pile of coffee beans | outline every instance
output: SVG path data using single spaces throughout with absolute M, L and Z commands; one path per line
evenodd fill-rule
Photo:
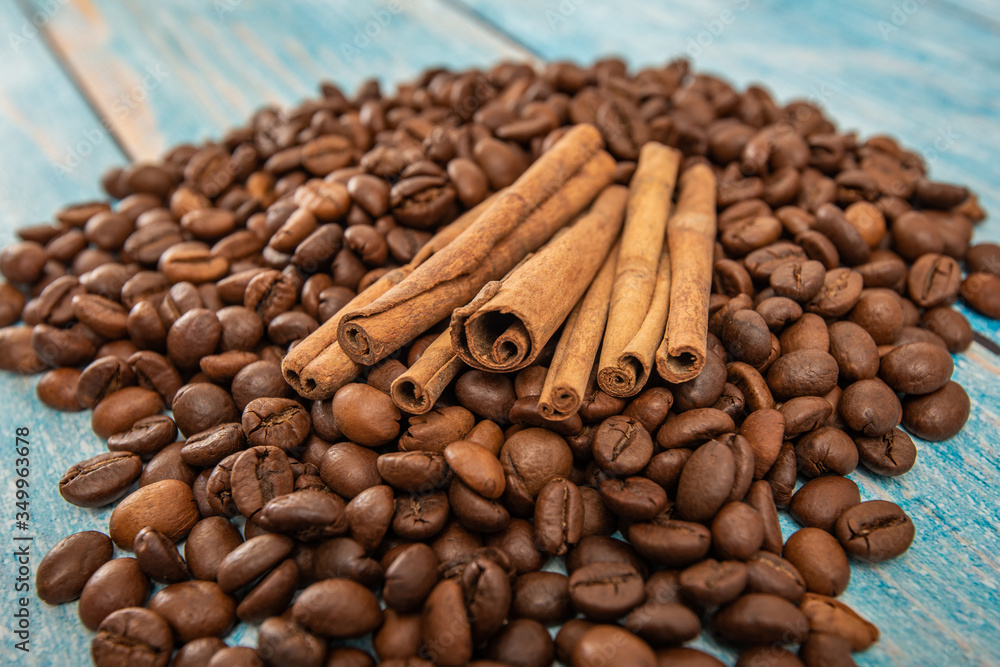
M 779 104 L 760 86 L 738 91 L 718 78 L 691 73 L 683 60 L 629 74 L 623 61 L 607 59 L 590 66 L 501 64 L 488 71 L 432 70 L 388 96 L 372 81 L 347 98 L 334 84 L 290 112 L 267 108 L 217 142 L 177 146 L 161 159 L 109 171 L 102 182 L 111 200 L 69 205 L 50 223 L 20 229 L 21 240 L 0 252 L 0 368 L 38 374 L 37 396 L 55 410 L 92 410 L 92 426 L 109 451 L 70 467 L 58 486 L 67 502 L 87 509 L 116 503 L 107 531 L 71 534 L 51 549 L 35 573 L 38 596 L 50 605 L 77 601 L 96 665 L 347 667 L 421 665 L 542 667 L 558 660 L 575 667 L 723 664 L 685 644 L 706 631 L 741 651 L 737 665 L 846 665 L 878 639 L 878 629 L 837 599 L 849 585 L 852 560 L 882 561 L 905 553 L 915 536 L 912 520 L 891 501 L 863 501 L 850 474 L 859 464 L 880 475 L 903 475 L 916 463 L 912 435 L 936 441 L 958 434 L 969 414 L 969 398 L 952 379 L 952 355 L 969 347 L 973 330 L 953 304 L 960 299 L 989 317 L 1000 317 L 1000 246 L 970 244 L 973 226 L 985 216 L 966 188 L 928 180 L 923 160 L 890 138 L 841 132 L 810 102 Z M 578 415 L 561 422 L 543 420 L 536 407 L 552 349 L 516 376 L 464 371 L 429 414 L 404 415 L 387 394 L 391 382 L 421 355 L 442 325 L 321 402 L 298 398 L 281 377 L 282 355 L 386 271 L 410 260 L 435 229 L 512 182 L 573 123 L 596 124 L 618 162 L 617 181 L 628 184 L 642 143 L 660 141 L 716 168 L 719 226 L 707 365 L 696 379 L 674 386 L 655 379 L 630 401 L 608 396 L 593 384 Z M 221 640 L 239 620 L 259 625 L 257 648 L 228 646 Z M 787 510 L 803 528 L 785 537 L 777 510 Z

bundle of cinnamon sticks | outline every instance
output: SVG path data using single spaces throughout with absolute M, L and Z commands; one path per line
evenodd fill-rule
M 407 265 L 388 272 L 289 352 L 282 365 L 285 378 L 302 397 L 327 399 L 362 371 L 433 328 L 441 331 L 417 361 L 391 383 L 391 396 L 401 410 L 413 414 L 427 413 L 465 366 L 498 373 L 518 371 L 533 363 L 550 341 L 557 342 L 538 405 L 542 418 L 561 421 L 576 414 L 593 373 L 601 389 L 614 396 L 627 397 L 641 391 L 654 369 L 670 383 L 697 377 L 705 358 L 715 230 L 715 177 L 709 165 L 695 162 L 682 171 L 679 151 L 651 141 L 643 146 L 629 188 L 614 184 L 616 162 L 604 149 L 600 133 L 590 124 L 575 125 L 514 182 L 440 230 Z

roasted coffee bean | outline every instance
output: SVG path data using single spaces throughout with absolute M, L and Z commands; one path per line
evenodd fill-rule
M 662 387 L 654 387 L 646 389 L 633 398 L 623 412 L 624 416 L 637 420 L 651 434 L 657 430 L 666 419 L 674 400 L 673 395 L 669 389 Z
M 162 616 L 169 624 L 177 641 L 186 643 L 202 637 L 220 637 L 225 635 L 235 621 L 235 600 L 230 596 L 225 594 L 215 582 L 201 581 L 188 581 L 169 585 L 159 591 L 150 599 L 148 608 Z
M 809 631 L 809 623 L 805 615 L 786 599 L 772 595 L 757 593 L 748 593 L 718 612 L 712 622 L 712 630 L 726 640 L 741 644 L 798 643 L 805 639 Z
M 530 619 L 516 619 L 507 624 L 489 643 L 486 649 L 486 656 L 500 664 L 508 664 L 526 667 L 544 667 L 552 664 L 555 656 L 555 645 L 544 625 Z
M 882 435 L 890 431 L 899 423 L 902 413 L 901 405 L 894 391 L 885 383 L 876 378 L 860 380 L 844 389 L 838 405 L 839 414 L 851 429 L 870 437 Z M 946 350 L 941 350 L 948 357 Z
M 217 576 L 221 590 L 227 593 L 233 593 L 250 584 L 274 568 L 290 554 L 294 544 L 290 538 L 275 534 L 265 534 L 249 539 L 238 546 L 226 555 L 219 565 Z
M 238 456 L 232 468 L 231 479 L 233 500 L 240 513 L 248 518 L 252 517 L 274 498 L 292 492 L 294 484 L 293 473 L 287 457 L 281 449 L 273 446 L 256 446 L 248 449 Z
M 482 533 L 495 532 L 504 528 L 509 521 L 510 516 L 508 510 L 498 501 L 489 499 L 477 494 L 457 477 L 451 481 L 448 490 L 448 499 L 451 510 L 457 520 L 464 526 L 470 530 Z
M 904 324 L 901 302 L 898 295 L 894 292 L 884 289 L 868 289 L 864 291 L 849 315 L 850 320 L 865 329 L 878 345 L 889 344 L 897 338 Z
M 732 451 L 721 442 L 713 440 L 695 450 L 684 467 L 679 480 L 675 509 L 678 517 L 685 520 L 704 522 L 713 517 L 727 500 L 733 485 L 736 472 Z
M 598 486 L 601 497 L 608 509 L 620 517 L 629 521 L 646 521 L 652 519 L 665 509 L 669 501 L 666 493 L 658 484 L 644 477 L 635 476 L 623 479 L 613 478 L 603 479 Z
M 637 667 L 654 667 L 659 664 L 656 655 L 648 644 L 631 632 L 616 625 L 596 625 L 587 629 L 577 640 L 572 650 L 571 663 L 573 667 L 600 667 L 608 664 L 608 655 L 613 656 L 614 660 Z
M 965 351 L 971 345 L 973 338 L 973 332 L 970 324 L 963 314 L 947 306 L 940 306 L 926 310 L 921 317 L 921 325 L 944 339 L 950 352 L 955 353 Z
M 475 417 L 471 412 L 460 406 L 438 406 L 425 413 L 410 417 L 408 428 L 399 438 L 398 446 L 401 451 L 420 450 L 438 452 L 443 452 L 449 443 L 464 439 L 475 423 Z
M 857 504 L 841 513 L 836 521 L 835 533 L 842 546 L 850 554 L 869 561 L 878 562 L 899 556 L 908 549 L 914 538 L 915 530 L 912 522 L 905 512 L 894 503 L 880 499 Z
M 333 399 L 333 411 L 341 416 L 338 420 L 338 427 L 347 438 L 361 445 L 375 447 L 385 444 L 395 438 L 399 432 L 399 421 L 401 414 L 389 396 L 365 384 L 351 383 L 339 389 Z
M 139 479 L 139 486 L 142 487 L 162 480 L 177 480 L 189 485 L 193 484 L 198 475 L 198 470 L 184 462 L 181 453 L 184 442 L 174 442 L 155 454 L 146 465 Z
M 96 667 L 111 667 L 117 665 L 143 664 L 152 667 L 165 667 L 169 663 L 173 647 L 173 638 L 169 625 L 161 616 L 149 610 L 138 608 L 124 608 L 109 614 L 100 624 L 91 645 L 91 656 Z
M 159 583 L 171 584 L 190 579 L 190 573 L 184 561 L 173 542 L 157 530 L 146 527 L 137 534 L 132 546 L 135 557 L 141 570 L 152 580 Z
M 462 405 L 477 415 L 501 424 L 509 423 L 509 412 L 516 398 L 513 385 L 509 378 L 504 375 L 475 370 L 471 370 L 462 374 L 456 382 L 455 387 L 456 396 Z
M 769 329 L 763 317 L 754 310 L 745 309 L 737 312 L 723 324 L 721 337 L 730 355 L 734 360 L 744 362 L 755 367 L 759 366 L 765 362 L 770 354 L 771 344 Z
M 569 578 L 569 593 L 575 608 L 586 616 L 589 620 L 610 622 L 622 616 L 642 602 L 645 595 L 643 580 L 639 574 L 632 566 L 625 563 L 605 562 L 595 562 L 577 569 Z
M 284 450 L 293 449 L 303 443 L 310 433 L 311 419 L 309 412 L 294 400 L 281 398 L 258 398 L 249 402 L 243 412 L 242 421 L 242 429 L 250 446 L 272 447 Z
M 81 622 L 91 631 L 96 631 L 101 622 L 112 613 L 118 610 L 130 607 L 143 607 L 149 592 L 150 582 L 133 558 L 117 558 L 106 562 L 89 577 L 80 594 L 78 611 Z
M 487 498 L 494 499 L 499 498 L 505 489 L 504 470 L 498 459 L 487 450 L 478 444 L 467 441 L 459 440 L 448 445 L 444 451 L 444 457 L 446 462 L 455 473 L 470 489 Z
M 801 396 L 823 396 L 836 386 L 839 370 L 836 360 L 827 352 L 816 349 L 806 349 L 783 354 L 769 369 L 767 375 L 767 383 L 773 395 L 781 401 Z
M 216 579 L 219 567 L 226 556 L 243 543 L 243 539 L 236 527 L 223 517 L 209 517 L 198 522 L 191 530 L 184 545 L 184 557 L 193 577 L 202 580 L 212 581 Z
M 942 255 L 931 253 L 926 253 L 916 260 L 910 270 L 907 280 L 907 291 L 910 298 L 920 307 L 928 308 L 949 303 L 957 297 L 962 284 L 961 269 L 955 259 Z
M 80 375 L 76 384 L 76 399 L 81 406 L 88 408 L 93 408 L 106 396 L 124 387 L 135 385 L 135 377 L 129 365 L 121 359 L 116 357 L 106 356 L 97 359 L 87 366 Z
M 78 382 L 81 372 L 74 368 L 61 368 L 48 371 L 40 377 L 36 387 L 36 393 L 40 401 L 51 408 L 62 411 L 78 411 L 82 409 L 76 397 L 76 393 Z
M 114 434 L 129 430 L 135 423 L 144 418 L 159 414 L 163 409 L 163 402 L 159 395 L 149 390 L 136 387 L 126 387 L 108 395 L 95 406 L 91 419 L 91 425 L 95 433 L 103 438 L 107 438 Z
M 131 548 L 138 533 L 144 527 L 153 528 L 175 542 L 186 536 L 199 519 L 198 509 L 190 486 L 178 480 L 165 480 L 143 486 L 128 496 L 117 505 L 111 515 L 109 522 L 109 535 L 118 547 L 125 549 Z
M 604 420 L 594 434 L 592 449 L 595 461 L 602 469 L 619 476 L 628 476 L 637 473 L 646 466 L 653 454 L 653 441 L 648 432 L 639 421 L 622 416 L 613 416 Z
M 813 633 L 831 634 L 846 639 L 851 651 L 862 651 L 868 648 L 878 640 L 879 633 L 877 628 L 844 603 L 831 597 L 811 593 L 807 593 L 803 598 L 800 608 L 807 617 Z
M 914 342 L 901 345 L 882 357 L 879 369 L 879 375 L 894 391 L 914 395 L 928 394 L 942 388 L 951 378 L 954 366 L 951 356 L 947 350 L 931 343 Z
M 239 415 L 230 395 L 221 387 L 209 382 L 193 382 L 182 387 L 176 392 L 172 404 L 174 419 L 181 434 L 187 436 L 202 432 L 220 424 L 239 421 Z
M 449 468 L 443 454 L 421 451 L 411 452 L 391 452 L 377 457 L 377 465 L 378 473 L 385 482 L 396 489 L 409 492 L 419 492 L 442 487 L 449 480 Z
M 563 555 L 580 540 L 583 524 L 583 502 L 578 487 L 567 479 L 555 478 L 547 483 L 539 493 L 535 504 L 534 527 L 537 545 L 541 550 L 552 555 Z
M 46 324 L 37 324 L 31 332 L 31 344 L 37 357 L 50 366 L 54 367 L 65 366 L 76 366 L 88 364 L 96 355 L 97 345 L 95 344 L 96 334 L 80 322 L 70 328 L 64 329 L 56 328 Z
M 164 274 L 171 283 L 178 283 L 183 281 L 199 284 L 207 282 L 213 282 L 225 276 L 229 269 L 229 261 L 224 257 L 212 254 L 209 247 L 204 243 L 192 241 L 186 241 L 172 245 L 164 250 L 157 260 L 157 269 Z
M 138 480 L 142 470 L 142 463 L 139 457 L 128 452 L 110 452 L 95 456 L 70 467 L 60 480 L 59 485 L 60 495 L 69 502 L 80 507 L 99 507 L 110 504 L 127 493 L 132 484 Z
M 740 433 L 749 443 L 754 453 L 754 479 L 759 479 L 763 477 L 775 462 L 780 451 L 783 439 L 786 434 L 786 425 L 784 413 L 774 409 L 762 409 L 754 412 L 747 416 L 740 428 Z
M 172 362 L 180 369 L 185 370 L 197 367 L 200 358 L 213 354 L 221 337 L 222 327 L 214 312 L 201 308 L 196 308 L 186 312 L 170 326 L 167 337 L 167 352 Z
M 345 502 L 336 495 L 317 490 L 304 489 L 270 499 L 254 520 L 267 530 L 291 534 L 303 540 L 309 541 L 342 534 L 348 531 Z
M 515 433 L 506 440 L 500 452 L 500 461 L 506 476 L 506 493 L 523 492 L 532 500 L 547 483 L 557 477 L 569 477 L 572 471 L 573 461 L 571 451 L 563 438 L 552 432 L 541 428 L 528 428 Z
M 450 509 L 448 495 L 442 491 L 437 491 L 428 495 L 419 495 L 415 494 L 397 497 L 395 513 L 392 522 L 392 528 L 399 536 L 412 540 L 423 540 L 439 533 L 444 527 L 447 521 Z
M 5 283 L 0 284 L 0 327 L 6 327 L 12 325 L 21 319 L 21 315 L 26 303 L 24 295 L 21 291 L 9 284 Z
M 839 366 L 839 378 L 844 381 L 851 382 L 875 377 L 879 369 L 879 358 L 877 345 L 869 332 L 856 323 L 847 321 L 839 321 L 829 325 L 829 351 Z
M 111 540 L 105 534 L 95 531 L 86 531 L 67 536 L 55 544 L 42 559 L 35 574 L 35 586 L 38 597 L 48 604 L 56 605 L 72 601 L 78 598 L 90 576 L 111 559 L 113 551 Z
M 305 667 L 321 665 L 326 653 L 326 647 L 324 642 L 304 629 L 292 620 L 284 617 L 272 617 L 263 621 L 258 630 L 257 649 L 258 655 L 265 656 L 265 665 L 295 665 Z
M 143 388 L 153 391 L 160 396 L 167 405 L 172 405 L 175 398 L 183 383 L 179 372 L 167 358 L 155 352 L 143 350 L 131 355 L 128 359 L 128 363 L 134 374 L 138 385 Z
M 806 592 L 806 583 L 797 569 L 788 561 L 769 551 L 760 551 L 746 562 L 747 576 L 746 593 L 762 593 L 780 596 L 794 603 L 798 603 Z
M 916 436 L 926 440 L 935 441 L 945 440 L 954 436 L 962 429 L 969 417 L 971 408 L 970 400 L 964 389 L 954 381 L 950 381 L 941 388 L 929 394 L 920 396 L 906 397 L 903 402 L 903 426 Z
M 782 555 L 788 561 L 800 572 L 809 591 L 823 595 L 837 596 L 845 590 L 850 579 L 850 569 L 845 552 L 835 537 L 828 532 L 818 528 L 806 527 L 792 534 L 787 540 Z
M 856 468 L 858 461 L 857 449 L 850 437 L 842 430 L 832 427 L 823 427 L 801 436 L 795 445 L 795 459 L 800 472 L 810 478 L 828 474 L 846 475 Z
M 184 644 L 178 651 L 172 664 L 176 667 L 207 667 L 213 656 L 227 646 L 219 637 L 200 637 Z
M 353 498 L 365 490 L 382 482 L 377 465 L 378 454 L 371 449 L 347 442 L 343 442 L 330 447 L 325 454 L 320 469 L 320 474 L 324 482 L 337 494 L 348 499 Z
M 246 438 L 240 424 L 234 423 L 224 423 L 190 436 L 185 443 L 181 451 L 181 456 L 185 463 L 196 466 L 205 467 L 213 466 L 225 458 L 246 448 Z
M 747 581 L 747 567 L 744 563 L 733 560 L 719 562 L 714 559 L 708 559 L 684 569 L 680 574 L 678 581 L 683 598 L 689 602 L 702 607 L 713 607 L 726 604 L 736 599 L 745 588 Z
M 764 526 L 763 521 L 755 509 L 749 505 L 741 502 L 730 502 L 722 506 L 713 520 L 711 526 L 713 550 L 719 558 L 730 560 L 747 560 L 762 547 L 764 538 Z
M 831 532 L 839 516 L 846 510 L 860 503 L 860 495 L 857 485 L 849 478 L 834 475 L 815 478 L 806 482 L 792 497 L 789 507 L 790 514 L 802 525 L 820 528 Z
M 858 451 L 860 462 L 868 469 L 877 474 L 885 476 L 897 476 L 909 471 L 914 465 L 917 453 L 916 448 L 908 435 L 897 427 L 878 437 L 856 437 L 855 441 Z
M 422 635 L 425 654 L 436 664 L 445 667 L 459 667 L 466 664 L 471 658 L 473 649 L 472 630 L 467 614 L 461 585 L 456 580 L 443 580 L 434 587 L 425 604 L 422 616 Z
M 664 449 L 679 447 L 696 447 L 700 444 L 724 434 L 735 430 L 735 425 L 732 419 L 723 412 L 714 408 L 700 408 L 677 414 L 667 420 L 657 433 L 657 444 Z
M 518 577 L 514 585 L 511 616 L 518 618 L 529 618 L 547 625 L 559 624 L 565 622 L 574 614 L 569 593 L 569 580 L 567 576 L 556 572 L 529 572 Z

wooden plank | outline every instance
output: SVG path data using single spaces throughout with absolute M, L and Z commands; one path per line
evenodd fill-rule
M 16 227 L 52 219 L 53 212 L 64 203 L 100 197 L 99 176 L 104 169 L 125 160 L 99 115 L 95 114 L 54 57 L 32 21 L 36 16 L 22 13 L 14 3 L 0 3 L 0 23 L 6 30 L 0 48 L 0 163 L 0 246 L 13 242 Z M 40 656 L 51 655 L 53 647 L 59 647 L 59 655 L 87 654 L 90 638 L 77 619 L 75 605 L 48 607 L 33 597 L 34 584 L 26 591 L 16 591 L 12 536 L 34 535 L 30 548 L 32 574 L 43 554 L 61 537 L 75 531 L 106 528 L 109 510 L 85 510 L 68 505 L 58 494 L 57 481 L 72 463 L 104 450 L 103 444 L 91 433 L 87 414 L 60 415 L 44 407 L 35 397 L 34 378 L 17 377 L 4 373 L 0 379 L 0 434 L 9 457 L 0 477 L 6 522 L 3 533 L 8 545 L 0 555 L 0 570 L 5 573 L 5 600 L 10 603 L 3 624 L 5 637 L 0 654 L 5 664 L 43 665 L 52 662 Z M 30 429 L 29 531 L 15 529 L 15 436 L 18 427 Z M 14 648 L 15 600 L 22 595 L 30 597 L 31 653 L 24 654 Z
M 264 104 L 288 105 L 317 94 L 319 81 L 332 79 L 349 90 L 368 77 L 377 76 L 386 84 L 408 79 L 432 64 L 446 63 L 454 67 L 491 64 L 502 58 L 524 59 L 525 53 L 439 1 L 394 0 L 340 3 L 334 8 L 318 2 L 265 2 L 261 0 L 184 0 L 168 3 L 143 3 L 118 0 L 97 5 L 86 2 L 70 4 L 54 15 L 46 28 L 96 107 L 104 114 L 124 100 L 143 97 L 119 123 L 123 143 L 139 158 L 153 158 L 173 143 L 216 137 Z M 48 0 L 35 0 L 36 6 Z
M 94 113 L 48 49 L 43 36 L 32 22 L 33 15 L 22 13 L 14 3 L 1 3 L 0 24 L 5 28 L 0 47 L 0 143 L 3 149 L 0 167 L 0 244 L 11 242 L 15 227 L 49 219 L 61 202 L 93 198 L 100 194 L 99 175 L 106 167 L 123 162 L 123 156 L 113 138 L 106 130 L 101 117 Z
M 619 53 L 636 66 L 660 63 L 677 54 L 691 57 L 697 70 L 717 72 L 739 85 L 763 81 L 781 99 L 808 97 L 822 104 L 841 125 L 864 133 L 889 132 L 927 156 L 932 177 L 971 185 L 990 212 L 1000 212 L 1000 167 L 994 157 L 1000 150 L 995 124 L 1000 106 L 994 93 L 999 85 L 994 26 L 929 2 L 893 21 L 892 6 L 864 2 L 818 3 L 781 3 L 774 0 L 713 0 L 685 10 L 673 5 L 626 0 L 614 3 L 556 2 L 461 0 L 479 18 L 509 34 L 546 59 L 571 59 L 585 64 L 601 53 Z M 856 657 L 860 665 L 979 665 L 1000 654 L 1000 621 L 994 612 L 1000 603 L 1000 520 L 992 509 L 1000 482 L 1000 448 L 994 436 L 1000 426 L 1000 359 L 977 343 L 969 353 L 957 356 L 955 378 L 968 390 L 974 409 L 964 433 L 945 443 L 918 442 L 918 467 L 900 479 L 882 479 L 860 470 L 852 474 L 865 499 L 884 498 L 898 502 L 915 520 L 919 534 L 913 548 L 902 559 L 873 566 L 858 563 L 844 600 L 877 623 L 884 633 L 878 646 Z M 998 323 L 964 310 L 976 329 L 1000 340 Z M 976 239 L 1000 239 L 1000 221 L 993 218 L 976 230 Z M 698 644 L 732 663 L 733 651 L 703 638 Z M 783 516 L 786 536 L 798 526 Z

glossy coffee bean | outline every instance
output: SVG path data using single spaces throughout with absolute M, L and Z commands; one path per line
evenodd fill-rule
M 185 643 L 203 637 L 220 637 L 225 635 L 235 621 L 235 600 L 230 596 L 225 594 L 215 582 L 199 581 L 188 581 L 169 585 L 159 591 L 150 599 L 148 608 L 162 616 L 169 624 L 176 640 Z
M 801 529 L 789 537 L 785 545 L 782 556 L 791 563 L 801 574 L 809 591 L 824 595 L 837 596 L 845 590 L 850 579 L 850 569 L 845 552 L 835 537 L 822 529 L 808 527 Z
M 836 522 L 835 534 L 843 547 L 850 554 L 866 560 L 878 562 L 899 556 L 908 549 L 914 538 L 915 530 L 912 522 L 907 514 L 895 503 L 881 500 L 875 500 L 857 504 L 840 514 Z
M 605 562 L 597 562 L 578 568 L 569 578 L 569 593 L 575 608 L 592 621 L 610 621 L 621 617 L 641 602 L 645 594 L 642 578 L 632 566 L 625 563 Z
M 885 476 L 897 476 L 908 472 L 914 465 L 917 454 L 917 450 L 910 437 L 899 428 L 895 428 L 879 437 L 855 437 L 855 443 L 858 450 L 859 460 L 866 468 L 877 474 Z
M 111 540 L 105 534 L 95 531 L 86 531 L 67 536 L 55 544 L 42 559 L 35 574 L 35 588 L 39 598 L 50 605 L 62 604 L 78 598 L 90 576 L 111 559 L 113 551 Z
M 60 495 L 69 502 L 80 507 L 100 507 L 111 503 L 125 495 L 142 472 L 142 463 L 140 457 L 127 452 L 108 452 L 74 465 L 63 475 L 59 482 Z
M 954 436 L 962 429 L 969 417 L 971 408 L 970 400 L 964 389 L 954 381 L 950 381 L 933 393 L 920 396 L 906 397 L 903 402 L 903 426 L 913 434 L 926 440 L 935 441 L 945 440 Z
M 97 667 L 109 667 L 126 664 L 141 664 L 153 667 L 165 667 L 169 662 L 173 647 L 173 638 L 171 630 L 165 619 L 155 612 L 137 607 L 118 610 L 108 615 L 97 628 L 97 634 L 91 643 L 91 657 Z
M 149 592 L 149 581 L 133 558 L 117 558 L 107 562 L 95 571 L 89 578 L 81 591 L 78 606 L 78 611 L 82 624 L 94 632 L 104 619 L 117 610 L 129 607 L 143 607 Z

